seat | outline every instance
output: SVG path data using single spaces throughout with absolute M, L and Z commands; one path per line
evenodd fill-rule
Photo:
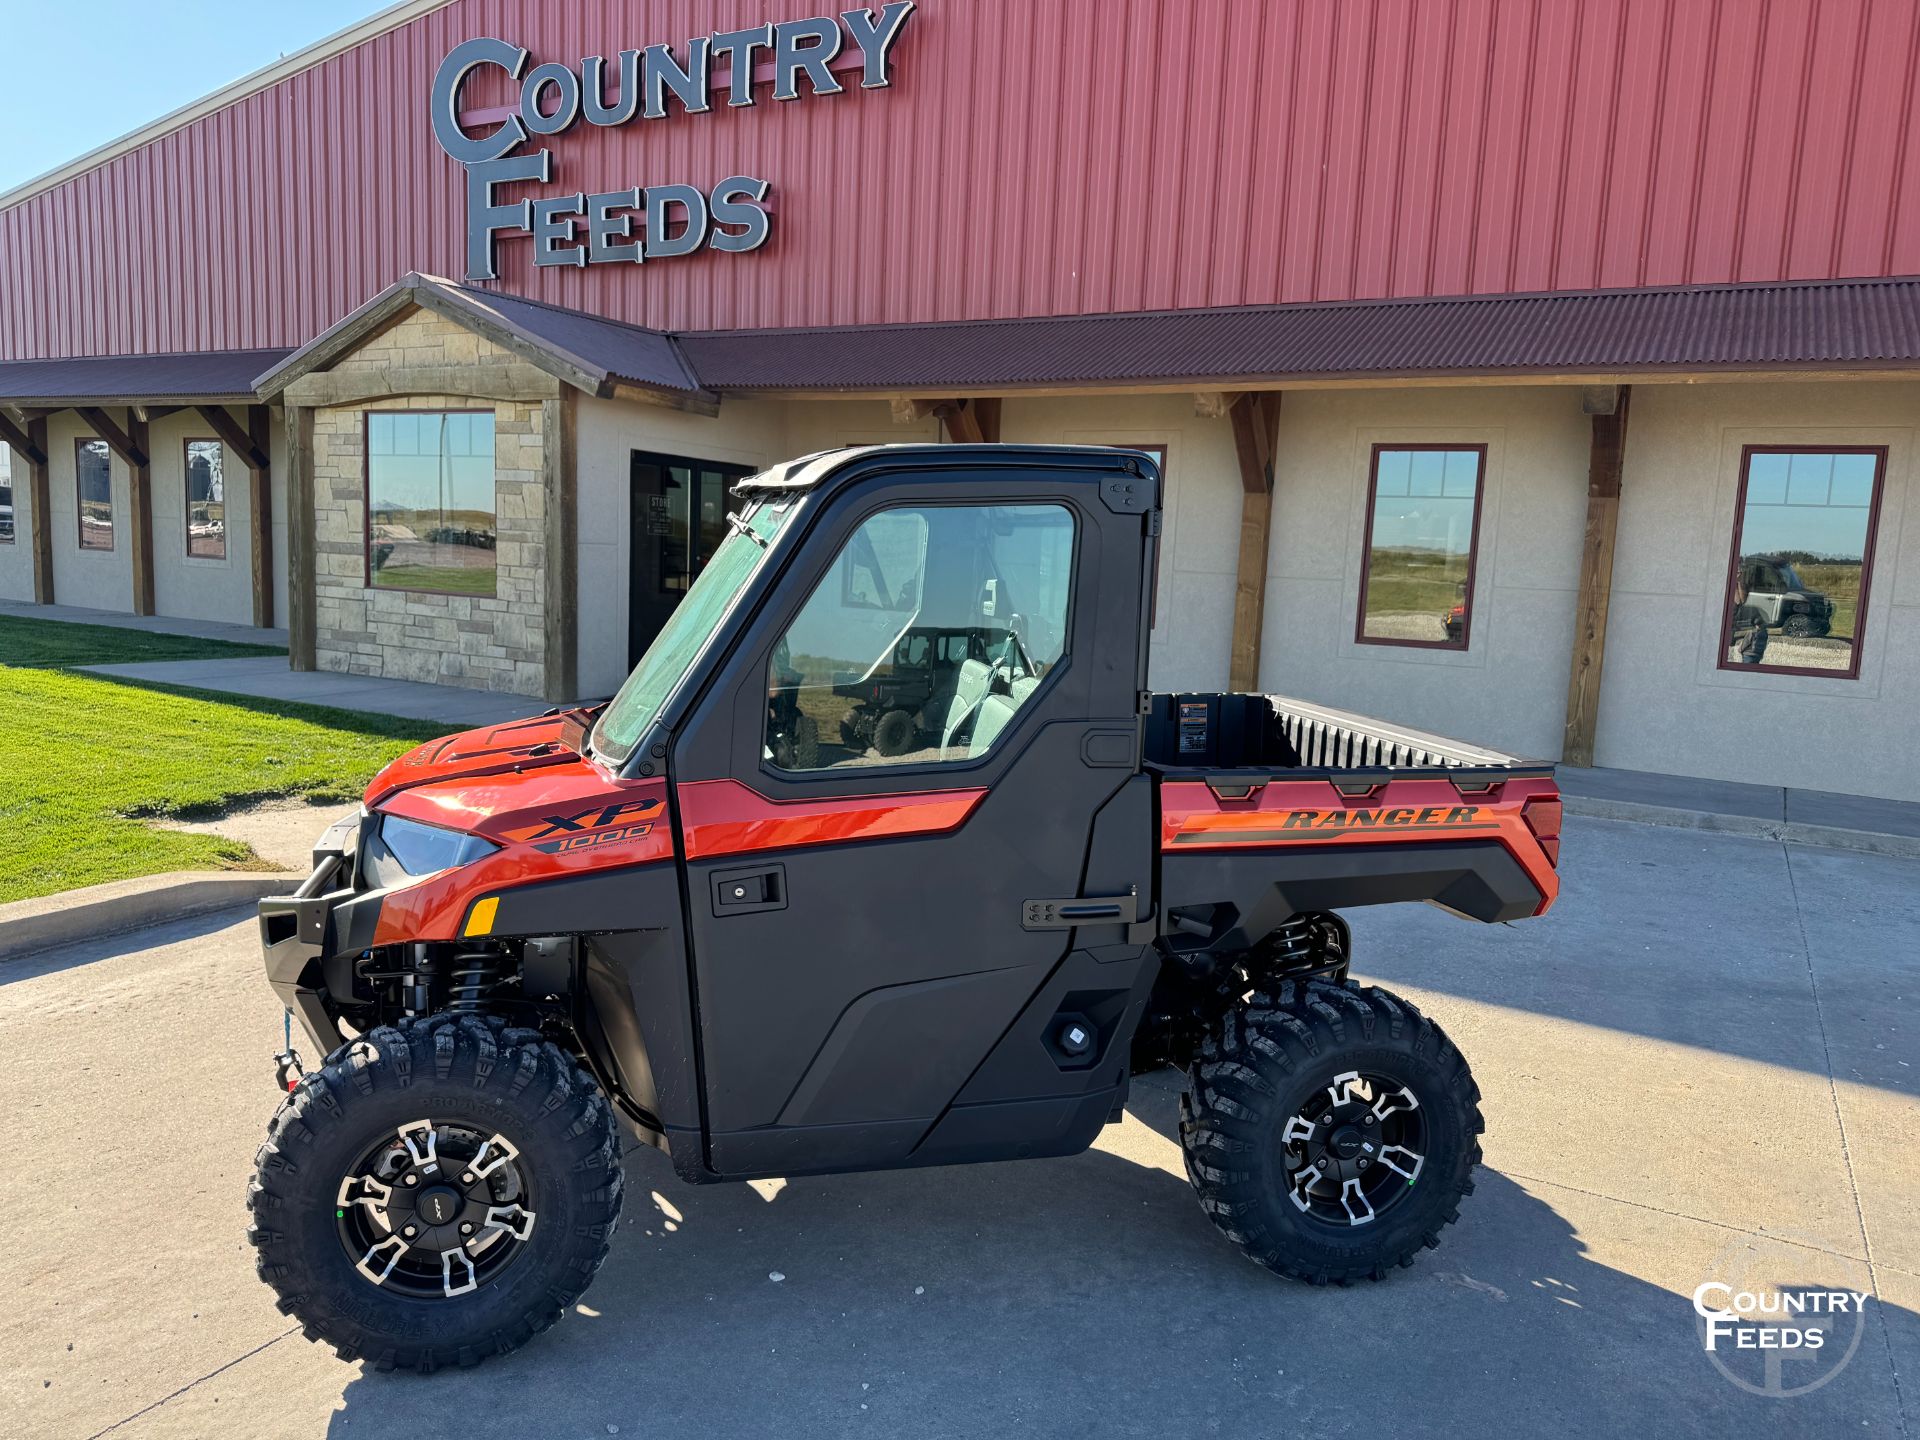
M 1008 695 L 988 694 L 981 703 L 968 748 L 969 759 L 983 754 L 1017 714 L 1038 686 L 1039 680 L 1035 677 L 1021 677 L 1011 682 Z
M 990 691 L 993 669 L 983 661 L 966 659 L 959 667 L 953 690 L 930 700 L 922 712 L 922 728 L 929 734 L 940 734 L 942 749 L 951 744 L 954 737 L 978 709 Z

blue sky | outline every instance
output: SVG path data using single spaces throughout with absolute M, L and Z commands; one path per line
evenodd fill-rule
M 163 6 L 148 0 L 15 0 L 7 6 L 7 76 L 0 92 L 0 192 L 36 176 L 386 7 L 386 0 L 194 0 Z

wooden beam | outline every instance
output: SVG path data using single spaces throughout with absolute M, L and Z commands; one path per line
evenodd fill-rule
M 1583 386 L 1582 397 L 1583 413 L 1589 416 L 1610 415 L 1616 413 L 1620 400 L 1621 387 L 1614 385 Z
M 30 435 L 3 414 L 0 414 L 0 440 L 6 443 L 14 453 L 31 465 L 45 466 L 47 457 L 43 447 L 35 444 Z M 44 430 L 44 422 L 27 422 L 41 424 Z
M 1568 689 L 1562 762 L 1580 767 L 1594 764 L 1597 721 L 1614 563 L 1616 534 L 1630 396 L 1630 388 L 1622 386 L 1614 413 L 1593 415 L 1588 484 L 1588 499 Z
M 149 616 L 156 614 L 152 491 L 147 422 L 129 414 L 123 457 L 139 457 L 128 460 L 131 521 L 131 563 L 134 615 Z
M 270 467 L 270 460 L 266 451 L 259 446 L 251 433 L 239 425 L 224 406 L 195 406 L 197 412 L 214 431 L 223 444 L 237 455 L 250 469 L 263 470 Z
M 1000 397 L 977 397 L 940 402 L 934 406 L 934 413 L 940 416 L 950 443 L 969 444 L 998 443 L 1000 431 Z
M 562 704 L 578 699 L 577 479 L 574 467 L 577 393 L 570 388 L 542 404 L 544 515 L 545 521 L 544 614 L 545 699 Z
M 104 440 L 116 456 L 131 469 L 143 468 L 150 464 L 144 441 L 145 423 L 130 415 L 130 429 L 124 430 L 109 417 L 102 408 L 94 407 L 79 407 L 76 412 L 97 437 Z M 141 434 L 141 440 L 137 444 L 131 430 L 137 427 Z
M 289 403 L 284 410 L 286 430 L 288 569 L 289 575 L 289 663 L 292 670 L 309 671 L 316 669 L 316 615 L 313 421 L 312 410 L 304 406 Z
M 1002 403 L 999 396 L 977 398 L 968 403 L 975 417 L 978 430 L 984 443 L 1000 444 Z
M 1229 688 L 1237 692 L 1255 692 L 1259 684 L 1266 577 L 1268 560 L 1277 431 L 1281 400 L 1280 391 L 1242 395 L 1230 409 L 1242 487 L 1242 513 L 1238 553 L 1233 632 L 1231 642 Z
M 43 417 L 35 417 L 27 422 L 27 435 L 31 448 L 41 454 L 38 461 L 29 460 L 29 489 L 31 509 L 29 532 L 32 554 L 35 601 L 41 604 L 53 604 L 55 597 L 50 510 L 50 472 L 47 457 L 47 420 Z
M 270 413 L 265 405 L 251 405 L 247 409 L 249 452 L 261 458 L 258 466 L 249 462 L 249 490 L 251 526 L 252 606 L 254 626 L 269 629 L 274 625 L 273 549 Z
M 281 393 L 285 403 L 305 408 L 354 405 L 371 400 L 420 395 L 444 395 L 520 403 L 538 402 L 558 396 L 562 381 L 530 364 L 518 362 L 479 366 L 409 366 L 311 373 L 286 385 Z

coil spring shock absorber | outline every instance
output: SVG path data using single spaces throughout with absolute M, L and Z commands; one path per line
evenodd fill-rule
M 485 994 L 502 981 L 505 967 L 505 956 L 497 947 L 473 947 L 455 951 L 450 972 L 448 1010 L 457 1013 L 478 1013 L 483 1009 Z
M 1344 978 L 1348 963 L 1347 928 L 1338 917 L 1322 911 L 1294 915 L 1268 936 L 1260 958 L 1266 977 L 1274 979 L 1324 975 L 1337 979 Z

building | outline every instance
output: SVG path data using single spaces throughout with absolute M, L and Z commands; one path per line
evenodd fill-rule
M 844 14 L 796 1 L 412 0 L 0 198 L 0 439 L 10 451 L 10 513 L 1 518 L 0 597 L 286 625 L 294 664 L 567 698 L 611 692 L 722 534 L 730 476 L 842 442 L 993 438 L 1155 447 L 1169 475 L 1153 681 L 1166 689 L 1264 688 L 1565 761 L 1920 800 L 1911 718 L 1920 706 L 1920 157 L 1911 77 L 1920 69 L 1920 8 L 1911 0 L 1779 0 L 1763 9 L 1636 0 L 1463 0 L 1444 6 L 1310 0 L 902 0 Z

